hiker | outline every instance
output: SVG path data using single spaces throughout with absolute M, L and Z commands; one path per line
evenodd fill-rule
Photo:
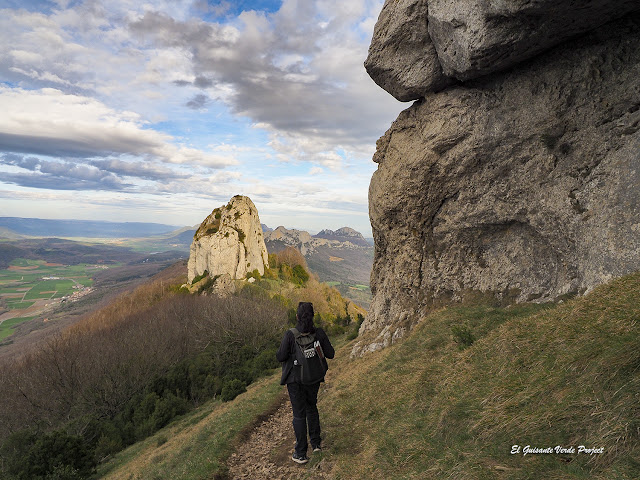
M 320 328 L 316 328 L 313 323 L 314 315 L 313 305 L 309 302 L 299 302 L 296 316 L 297 322 L 295 328 L 287 331 L 276 354 L 277 360 L 282 363 L 282 375 L 280 385 L 287 385 L 293 412 L 293 426 L 296 439 L 292 460 L 298 463 L 303 464 L 308 462 L 307 451 L 308 447 L 307 434 L 307 428 L 313 453 L 321 451 L 321 433 L 319 417 L 317 406 L 317 396 L 320 384 L 324 379 L 324 374 L 328 367 L 325 357 L 329 359 L 334 358 L 335 352 L 325 332 Z M 304 354 L 299 348 L 299 344 L 308 344 L 308 349 Z M 321 367 L 317 367 L 315 363 L 319 358 Z

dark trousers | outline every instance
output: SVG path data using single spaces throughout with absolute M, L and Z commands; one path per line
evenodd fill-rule
M 304 385 L 297 383 L 288 383 L 287 386 L 293 412 L 293 426 L 296 438 L 295 450 L 298 455 L 306 455 L 308 447 L 307 436 L 307 426 L 312 448 L 320 446 L 321 442 L 320 435 L 321 431 L 320 426 L 319 415 L 317 407 L 317 396 L 320 384 Z

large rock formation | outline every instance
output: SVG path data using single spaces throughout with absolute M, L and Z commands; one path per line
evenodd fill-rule
M 428 92 L 438 90 L 450 84 L 452 80 L 443 74 L 435 47 L 429 36 L 427 19 L 428 15 L 427 2 L 423 0 L 387 0 L 376 24 L 368 56 L 364 64 L 368 73 L 377 84 L 402 102 L 419 98 Z
M 227 205 L 215 209 L 202 223 L 196 232 L 190 250 L 190 255 L 188 263 L 188 281 L 191 283 L 195 277 L 203 275 L 206 270 L 210 277 L 227 276 L 233 279 L 243 279 L 250 272 L 257 269 L 260 275 L 264 274 L 265 265 L 268 265 L 268 257 L 257 209 L 251 200 L 245 196 L 234 196 Z
M 640 8 L 637 0 L 530 0 L 491 1 L 481 0 L 386 0 L 376 25 L 365 66 L 368 72 L 377 84 L 402 101 L 418 99 L 430 92 L 438 91 L 458 80 L 468 80 L 507 68 L 532 57 L 573 36 L 585 32 Z
M 562 30 L 581 31 L 592 25 L 567 7 L 570 2 L 533 1 L 529 2 L 456 2 L 456 19 L 486 15 L 483 30 L 462 19 L 460 36 L 447 33 L 443 42 L 463 42 L 452 49 L 474 59 L 472 67 L 443 65 L 460 79 L 476 78 L 424 96 L 402 113 L 378 143 L 374 160 L 379 164 L 370 184 L 370 215 L 376 247 L 371 286 L 375 297 L 363 329 L 379 332 L 378 339 L 358 346 L 354 353 L 375 349 L 390 343 L 426 312 L 441 304 L 485 297 L 506 301 L 548 301 L 582 293 L 611 278 L 640 269 L 640 14 L 634 13 L 587 32 L 509 70 L 485 75 L 484 64 L 500 69 L 524 57 L 519 52 L 540 52 L 542 43 L 567 37 Z M 503 36 L 495 61 L 479 61 L 475 38 L 492 39 L 494 34 Z M 586 2 L 582 11 L 598 25 L 611 13 L 611 2 Z M 534 25 L 529 48 L 523 35 L 506 34 L 504 25 Z M 516 10 L 493 18 L 482 9 L 472 14 L 468 7 L 473 3 Z M 454 2 L 429 1 L 429 23 L 437 16 L 441 5 Z M 615 2 L 621 14 L 639 2 Z M 517 11 L 517 6 L 541 8 L 531 15 Z

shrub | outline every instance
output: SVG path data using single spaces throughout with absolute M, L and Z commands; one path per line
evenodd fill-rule
M 279 268 L 279 278 L 285 281 L 291 281 L 293 278 L 293 271 L 291 267 L 287 264 L 281 264 Z
M 461 350 L 472 345 L 475 340 L 473 333 L 467 326 L 463 325 L 453 325 L 451 328 L 452 333 L 455 341 L 458 345 Z
M 38 435 L 23 431 L 12 435 L 2 447 L 2 456 L 4 460 L 3 471 L 20 479 L 31 479 L 41 478 L 65 480 L 79 480 L 87 477 L 93 473 L 96 463 L 89 449 L 80 437 L 70 435 L 63 431 L 56 431 L 46 434 Z
M 247 273 L 246 276 L 247 279 L 253 278 L 257 281 L 261 279 L 260 273 L 259 273 L 258 269 L 254 269 L 253 271 Z
M 294 280 L 295 283 L 302 285 L 308 281 L 309 279 L 309 275 L 302 265 L 297 265 L 293 268 L 292 272 L 292 276 Z
M 221 399 L 226 402 L 232 400 L 240 394 L 246 392 L 246 387 L 244 383 L 240 380 L 236 378 L 226 382 L 225 383 L 222 389 L 221 395 Z
M 202 274 L 197 276 L 193 279 L 191 283 L 194 284 L 195 284 L 206 277 L 210 275 L 209 274 L 208 270 L 205 270 Z

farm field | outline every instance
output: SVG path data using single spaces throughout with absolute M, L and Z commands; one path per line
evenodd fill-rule
M 0 270 L 0 341 L 13 333 L 13 328 L 18 324 L 36 317 L 45 310 L 48 305 L 55 303 L 59 303 L 69 297 L 76 296 L 86 293 L 93 283 L 92 275 L 106 268 L 105 266 L 85 264 L 71 265 L 64 265 L 56 263 L 49 263 L 43 260 L 30 260 L 19 258 L 13 260 L 7 269 Z
M 348 283 L 337 281 L 327 281 L 325 283 L 335 288 L 345 297 L 350 299 L 359 305 L 368 310 L 372 299 L 372 294 L 369 285 Z
M 21 323 L 35 318 L 35 317 L 22 317 L 14 318 L 7 320 L 3 321 L 0 325 L 0 341 L 12 335 L 15 331 L 14 327 Z

